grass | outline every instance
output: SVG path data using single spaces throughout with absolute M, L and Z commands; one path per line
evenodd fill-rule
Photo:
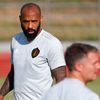
M 88 85 L 88 87 L 99 95 L 100 95 L 100 76 L 98 76 L 96 80 L 92 82 L 88 83 L 87 87 Z M 5 100 L 12 100 L 13 96 L 13 93 L 11 92 L 5 96 Z M 5 79 L 6 78 L 1 78 L 0 81 L 0 87 L 1 87 Z
M 98 76 L 96 80 L 92 82 L 88 83 L 88 85 L 86 85 L 100 96 L 100 76 Z

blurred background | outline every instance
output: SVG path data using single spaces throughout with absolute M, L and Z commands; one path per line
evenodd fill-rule
M 23 4 L 30 2 L 32 2 L 36 3 L 41 7 L 43 16 L 43 20 L 42 27 L 47 31 L 51 33 L 60 39 L 64 47 L 64 49 L 73 42 L 84 42 L 92 44 L 98 47 L 99 50 L 100 48 L 99 42 L 100 38 L 100 0 L 0 0 L 0 86 L 2 84 L 10 69 L 10 45 L 11 37 L 17 33 L 21 31 L 19 17 L 20 8 L 21 8 Z M 89 84 L 88 86 L 94 91 L 100 95 L 100 76 L 99 78 L 100 73 L 98 73 L 98 77 L 96 81 Z M 5 100 L 11 100 L 11 96 L 8 95 Z M 12 94 L 13 93 L 9 94 L 12 95 Z
M 9 41 L 13 35 L 21 31 L 20 27 L 19 16 L 19 12 L 22 5 L 28 2 L 34 2 L 38 4 L 39 4 L 42 9 L 43 17 L 43 28 L 48 31 L 50 32 L 62 40 L 72 40 L 70 41 L 79 40 L 99 40 L 100 36 L 99 35 L 99 16 L 98 18 L 99 10 L 99 1 L 95 0 L 0 0 L 0 32 L 1 36 L 0 37 L 0 41 Z

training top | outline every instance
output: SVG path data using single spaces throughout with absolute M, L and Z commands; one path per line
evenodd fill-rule
M 14 100 L 41 100 L 42 95 L 51 87 L 53 79 L 52 80 L 51 70 L 52 70 L 60 66 L 65 66 L 64 54 L 62 45 L 60 41 L 52 35 L 51 34 L 47 32 L 42 29 L 42 30 L 39 34 L 33 41 L 29 43 L 23 32 L 21 33 L 19 33 L 12 38 L 11 49 L 11 62 L 14 66 L 14 91 L 13 89 L 14 96 Z
M 100 100 L 99 96 L 88 88 L 80 81 L 76 79 L 67 78 L 65 79 L 61 82 L 60 82 L 49 89 L 42 98 L 42 100 Z

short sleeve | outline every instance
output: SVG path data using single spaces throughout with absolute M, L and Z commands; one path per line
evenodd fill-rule
M 48 57 L 48 62 L 51 69 L 54 69 L 61 66 L 65 66 L 66 64 L 65 63 L 64 54 L 64 50 L 62 45 L 60 41 L 59 40 L 57 41 L 52 42 L 52 45 L 51 43 L 49 52 Z

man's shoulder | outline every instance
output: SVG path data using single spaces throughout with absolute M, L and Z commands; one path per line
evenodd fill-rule
M 13 38 L 17 38 L 22 37 L 23 33 L 24 32 L 18 32 L 20 33 L 16 33 L 13 37 Z
M 25 44 L 26 42 L 25 41 L 25 37 L 23 33 L 24 32 L 21 32 L 16 34 L 12 37 L 12 41 L 13 45 L 15 43 Z
M 82 89 L 82 91 L 80 90 L 80 93 L 79 94 L 86 97 L 86 100 L 89 99 L 90 100 L 92 98 L 92 100 L 100 100 L 99 96 L 93 91 L 91 89 L 84 85 L 83 87 L 79 88 Z M 83 91 L 83 92 L 82 91 Z
M 89 95 L 88 96 L 92 98 L 94 100 L 100 100 L 100 98 L 95 92 L 88 88 L 87 89 L 87 93 L 85 93 Z
M 16 41 L 21 40 L 19 39 L 24 37 L 24 36 L 23 32 L 20 32 L 16 34 L 12 37 L 12 40 L 18 40 Z
M 43 36 L 46 40 L 52 44 L 53 42 L 53 44 L 56 43 L 58 44 L 62 42 L 57 38 L 57 37 L 50 33 L 44 30 L 42 30 L 43 34 Z
M 44 37 L 50 40 L 54 40 L 58 41 L 59 39 L 51 33 L 44 30 L 42 30 L 43 34 Z

